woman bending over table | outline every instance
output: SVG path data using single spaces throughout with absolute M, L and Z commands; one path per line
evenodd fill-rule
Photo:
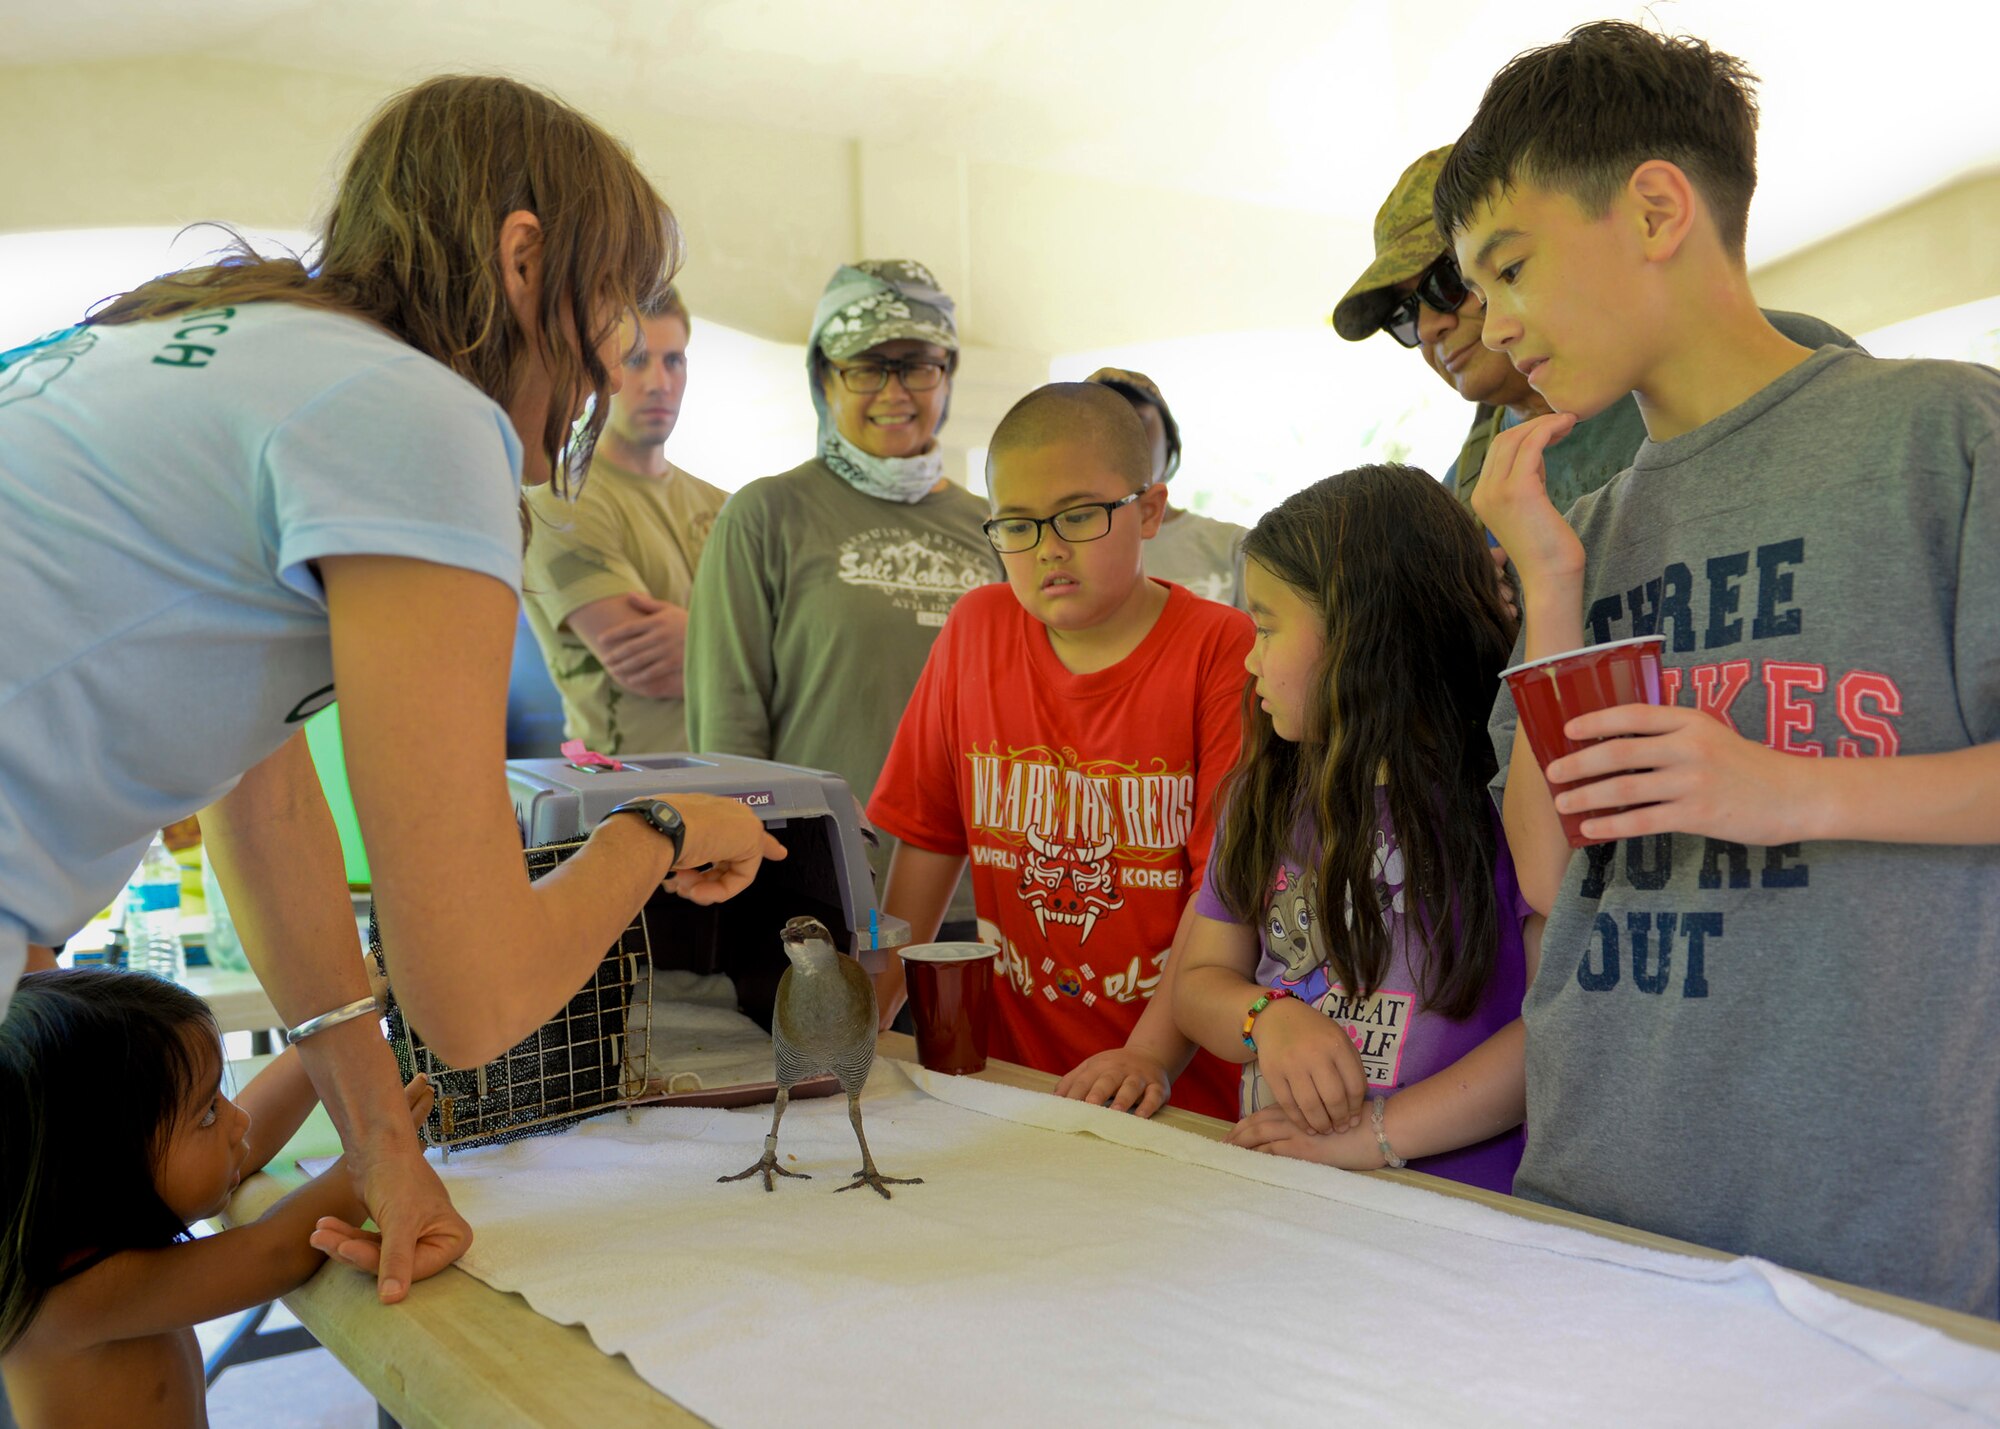
M 557 1012 L 661 881 L 699 902 L 731 897 L 779 850 L 752 813 L 728 800 L 677 795 L 673 811 L 607 820 L 564 867 L 531 886 L 504 778 L 504 705 L 522 568 L 521 488 L 583 471 L 618 378 L 635 306 L 666 283 L 680 253 L 675 220 L 619 143 L 555 98 L 505 78 L 453 77 L 424 83 L 386 104 L 359 139 L 309 263 L 237 250 L 215 265 L 167 275 L 108 301 L 82 323 L 0 356 L 0 598 L 13 631 L 0 647 L 0 1012 L 33 944 L 58 944 L 118 894 L 154 831 L 197 810 L 242 941 L 282 1018 L 317 1029 L 299 1043 L 304 1064 L 339 1128 L 356 1188 L 381 1233 L 318 1233 L 320 1248 L 377 1273 L 384 1301 L 462 1254 L 470 1233 L 422 1156 L 358 954 L 339 843 L 299 725 L 339 695 L 347 765 L 395 989 L 413 1025 L 452 1064 L 488 1061 Z

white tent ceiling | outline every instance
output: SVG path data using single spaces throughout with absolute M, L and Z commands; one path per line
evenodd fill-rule
M 981 159 L 1312 210 L 1366 223 L 1404 162 L 1461 129 L 1493 69 L 1517 50 L 1558 37 L 1569 25 L 1610 14 L 1705 37 L 1744 58 L 1763 79 L 1762 184 L 1750 234 L 1753 263 L 1794 249 L 2000 160 L 2000 124 L 1992 98 L 2000 9 L 1988 0 L 1907 0 L 1891 6 L 1840 0 L 1668 0 L 1641 8 L 1625 0 L 1597 9 L 1576 0 L 1439 0 L 1427 6 L 1367 0 L 1270 0 L 1234 8 L 1206 0 L 939 0 L 888 5 L 826 0 L 183 0 L 67 0 L 62 4 L 0 3 L 0 65 L 205 53 L 380 78 L 386 87 L 441 69 L 497 69 L 542 81 L 587 107 L 635 105 L 717 121 L 921 144 Z M 199 64 L 186 68 L 191 96 L 200 88 Z

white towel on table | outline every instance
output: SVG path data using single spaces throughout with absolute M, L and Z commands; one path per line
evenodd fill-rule
M 736 989 L 728 977 L 719 974 L 701 975 L 681 971 L 655 970 L 651 975 L 650 997 L 634 1000 L 628 1011 L 628 1046 L 645 1049 L 644 1080 L 670 1092 L 689 1092 L 750 1083 L 770 1083 L 776 1074 L 771 1036 L 737 1008 Z
M 663 1392 L 717 1425 L 933 1423 L 1019 1425 L 1382 1423 L 1439 1425 L 2000 1424 L 2000 1356 L 1840 1299 L 1781 1269 L 1754 1260 L 1706 1261 L 1634 1247 L 1381 1180 L 1245 1152 L 1158 1124 L 1037 1094 L 878 1062 L 864 1105 L 870 1144 L 885 1175 L 924 1177 L 886 1202 L 864 1187 L 838 1195 L 860 1162 L 842 1099 L 792 1104 L 781 1128 L 779 1157 L 814 1180 L 716 1182 L 757 1159 L 770 1112 L 672 1108 L 608 1114 L 563 1133 L 454 1155 L 442 1174 L 477 1235 L 463 1268 L 561 1323 L 576 1323 Z

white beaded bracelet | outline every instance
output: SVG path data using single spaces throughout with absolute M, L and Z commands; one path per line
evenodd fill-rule
M 317 1015 L 285 1031 L 286 1044 L 294 1045 L 312 1035 L 349 1021 L 372 1014 L 379 1017 L 384 1010 L 377 998 L 372 996 Z
M 1405 1168 L 1408 1162 L 1394 1153 L 1386 1135 L 1384 1120 L 1387 1097 L 1371 1099 L 1371 1117 L 1375 1137 L 1386 1164 L 1389 1168 L 1400 1169 Z

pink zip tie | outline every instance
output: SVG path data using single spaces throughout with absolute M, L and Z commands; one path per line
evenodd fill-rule
M 561 755 L 574 766 L 600 767 L 614 771 L 622 771 L 625 767 L 620 761 L 588 749 L 582 740 L 568 740 L 560 746 Z

